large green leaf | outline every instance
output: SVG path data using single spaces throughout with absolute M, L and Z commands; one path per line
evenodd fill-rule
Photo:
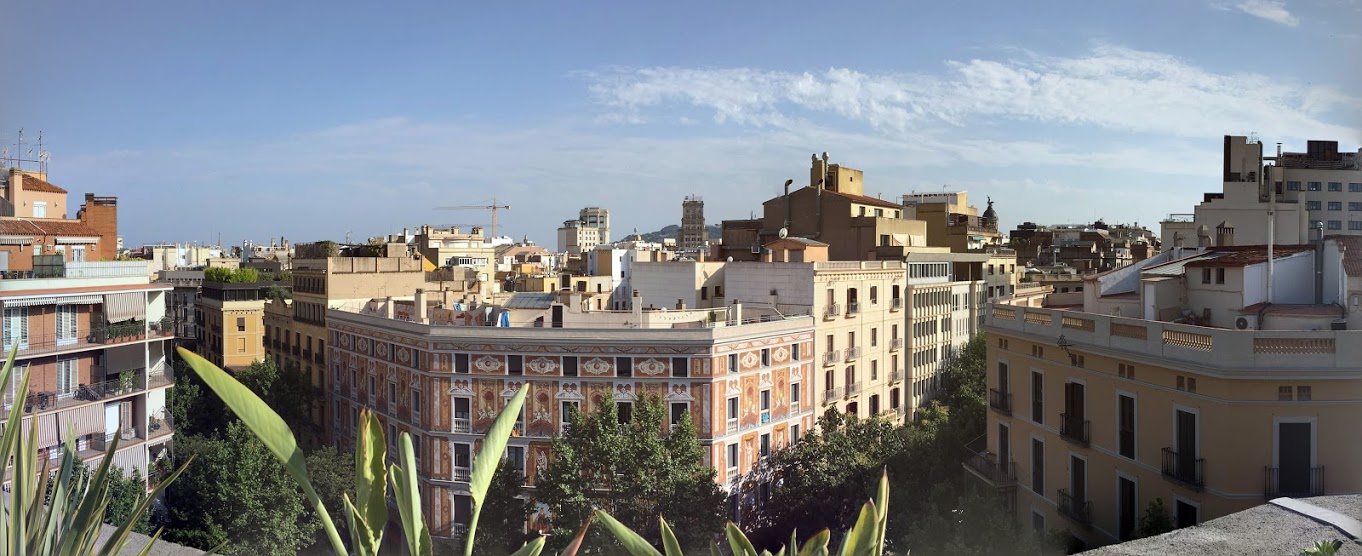
M 538 556 L 543 550 L 545 542 L 545 537 L 539 535 L 527 543 L 510 556 Z
M 580 549 L 584 542 L 585 537 L 593 520 L 593 517 L 588 517 L 572 540 L 559 556 L 575 556 Z
M 826 556 L 828 553 L 828 544 L 830 540 L 830 531 L 825 529 L 805 542 L 805 544 L 799 549 L 798 556 Z
M 387 447 L 381 423 L 367 408 L 360 412 L 355 459 L 355 482 L 356 486 L 355 515 L 346 519 L 362 523 L 359 527 L 351 529 L 352 545 L 359 556 L 377 556 L 382 543 L 383 533 L 389 517 L 387 503 L 387 478 L 384 467 Z
M 882 475 L 875 500 L 875 509 L 877 513 L 877 534 L 873 552 L 874 556 L 882 556 L 883 554 L 887 527 L 888 513 L 887 509 L 888 495 L 888 490 L 887 467 L 882 470 Z
M 663 556 L 651 544 L 629 528 L 616 520 L 603 510 L 595 510 L 597 520 L 609 530 L 631 556 Z
M 878 535 L 878 517 L 873 500 L 866 502 L 862 507 L 857 520 L 850 531 L 846 534 L 840 556 L 870 556 L 874 553 Z
M 420 494 L 417 481 L 417 472 L 410 434 L 402 433 L 399 437 L 399 450 L 401 466 L 395 465 L 391 466 L 389 472 L 405 538 L 410 556 L 432 556 L 432 541 L 429 529 L 424 522 L 420 506 Z
M 728 522 L 725 529 L 726 536 L 734 556 L 757 556 L 757 551 L 737 525 L 731 522 Z
M 666 556 L 684 556 L 678 541 L 672 530 L 665 520 L 665 519 L 659 516 L 660 531 Z
M 291 430 L 279 415 L 272 410 L 262 399 L 220 368 L 183 347 L 178 347 L 177 352 L 188 365 L 262 442 L 285 466 L 287 470 L 299 484 L 315 510 L 324 528 L 335 553 L 344 556 L 348 553 L 330 514 L 309 480 L 305 458 Z
M 522 409 L 527 390 L 526 386 L 522 385 L 515 395 L 509 400 L 483 438 L 482 445 L 473 463 L 470 480 L 470 495 L 473 508 L 472 516 L 469 524 L 465 548 L 465 556 L 472 556 L 475 536 L 480 513 L 497 466 L 500 462 L 507 443 Z

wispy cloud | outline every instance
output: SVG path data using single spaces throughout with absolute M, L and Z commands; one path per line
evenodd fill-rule
M 608 70 L 585 74 L 597 99 L 623 121 L 648 122 L 648 112 L 687 107 L 711 110 L 716 123 L 773 128 L 789 127 L 803 117 L 835 116 L 895 136 L 945 128 L 955 132 L 977 126 L 992 126 L 1001 123 L 1043 124 L 1061 127 L 1082 127 L 1183 137 L 1205 137 L 1227 132 L 1257 130 L 1288 137 L 1356 136 L 1356 131 L 1331 123 L 1328 109 L 1362 103 L 1362 99 L 1330 88 L 1306 85 L 1254 73 L 1213 73 L 1170 55 L 1099 44 L 1082 56 L 1052 57 L 1024 51 L 1014 59 L 979 59 L 949 62 L 943 75 L 869 74 L 846 68 L 833 68 L 817 73 L 779 72 L 748 68 L 701 69 L 670 67 Z
M 1287 26 L 1294 27 L 1299 24 L 1298 18 L 1286 9 L 1286 0 L 1239 0 L 1226 6 L 1256 17 Z

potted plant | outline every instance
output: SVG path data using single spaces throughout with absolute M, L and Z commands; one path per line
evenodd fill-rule
M 123 371 L 119 376 L 120 393 L 126 393 L 131 391 L 134 385 L 135 374 L 131 370 L 127 371 Z

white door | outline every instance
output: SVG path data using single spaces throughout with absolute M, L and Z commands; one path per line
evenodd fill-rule
M 3 335 L 4 347 L 6 352 L 17 343 L 21 351 L 28 348 L 28 312 L 26 307 L 4 309 L 4 328 Z
M 110 440 L 118 434 L 121 416 L 121 411 L 119 403 L 106 404 L 105 411 L 105 430 L 106 440 Z
M 70 345 L 76 343 L 77 331 L 77 305 L 57 305 L 56 326 L 57 345 Z

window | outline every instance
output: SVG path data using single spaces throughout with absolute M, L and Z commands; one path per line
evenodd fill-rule
M 771 362 L 771 354 L 769 348 L 765 348 L 760 351 L 761 365 L 764 367 L 770 366 Z
M 578 358 L 574 356 L 565 356 L 563 359 L 563 376 L 578 376 Z
M 1297 386 L 1296 391 L 1296 401 L 1311 401 L 1311 386 Z
M 1348 188 L 1350 192 L 1362 192 L 1362 183 L 1349 183 Z
M 760 457 L 764 459 L 770 456 L 771 447 L 770 444 L 770 433 L 764 433 L 760 435 L 759 445 Z
M 1342 202 L 1336 201 L 1329 201 L 1327 207 L 1328 205 L 1328 210 L 1333 211 L 1342 211 Z
M 508 355 L 508 375 L 523 375 L 523 356 L 519 355 Z
M 674 426 L 678 424 L 684 416 L 688 415 L 689 409 L 689 404 L 685 402 L 672 402 L 670 405 L 670 424 Z
M 572 412 L 580 410 L 579 402 L 574 400 L 562 400 L 560 406 L 560 430 L 565 434 L 569 431 Z
M 1212 270 L 1209 268 L 1202 268 L 1202 275 L 1201 284 L 1210 284 L 1211 282 Z
M 618 423 L 622 425 L 630 423 L 632 420 L 632 409 L 633 405 L 632 402 L 622 401 L 624 402 L 617 402 L 617 411 Z
M 700 289 L 700 300 L 709 300 L 708 292 L 708 288 L 703 285 Z
M 1322 182 L 1318 182 L 1312 181 L 1307 184 L 1308 191 L 1316 192 L 1321 191 L 1322 187 Z
M 1225 268 L 1215 268 L 1216 279 L 1215 284 L 1225 284 Z
M 1293 401 L 1293 388 L 1290 386 L 1279 386 L 1278 399 L 1280 401 Z
M 240 336 L 237 340 L 237 347 L 236 349 L 237 353 L 246 353 L 246 338 Z
M 1039 439 L 1033 438 L 1031 445 L 1032 462 L 1031 463 L 1032 477 L 1031 479 L 1033 492 L 1042 495 L 1045 491 L 1045 483 L 1044 464 L 1045 460 L 1044 453 L 1044 443 Z
M 681 378 L 688 377 L 688 359 L 683 357 L 672 358 L 672 376 Z
M 58 381 L 57 392 L 59 398 L 64 399 L 71 398 L 74 394 L 77 386 L 78 378 L 78 370 L 75 359 L 65 359 L 57 361 Z
M 1033 530 L 1039 533 L 1046 533 L 1045 517 L 1041 512 L 1033 510 L 1032 515 L 1032 522 Z
M 797 361 L 801 360 L 801 344 L 796 343 L 791 345 L 791 356 L 793 361 Z
M 798 442 L 800 437 L 800 427 L 798 423 L 794 424 L 791 424 L 789 430 L 790 446 L 792 446 Z
M 1342 183 L 1338 182 L 1328 182 L 1327 187 L 1329 192 L 1342 192 Z
M 1121 363 L 1119 366 L 1119 375 L 1120 377 L 1132 380 L 1134 379 L 1135 366 L 1133 364 L 1129 364 Z
M 737 471 L 739 462 L 738 461 L 738 443 L 731 443 L 727 445 L 727 467 L 731 474 Z
M 632 377 L 632 359 L 629 357 L 616 357 L 616 366 L 617 376 L 622 377 Z
M 1187 392 L 1192 393 L 1196 393 L 1196 379 L 1191 377 L 1187 378 L 1186 388 Z
M 412 420 L 419 423 L 421 415 L 422 405 L 422 400 L 421 389 L 413 383 L 410 392 L 410 404 Z
M 731 425 L 736 426 L 739 416 L 739 401 L 738 397 L 730 397 L 727 401 L 727 409 L 726 418 Z
M 878 303 L 878 286 L 871 286 L 869 290 L 869 295 L 870 303 L 873 305 Z
M 1119 451 L 1120 455 L 1135 460 L 1135 439 L 1136 413 L 1135 400 L 1132 396 L 1118 395 L 1118 431 Z
M 454 356 L 454 373 L 470 373 L 469 354 L 463 353 L 456 353 Z M 575 358 L 572 358 L 572 367 L 574 371 L 573 376 L 575 376 L 576 362 Z M 565 367 L 567 363 L 565 360 Z
M 372 375 L 368 375 L 368 388 L 367 392 L 370 405 L 373 405 L 373 402 L 376 396 L 376 378 Z
M 77 330 L 77 305 L 58 305 L 56 308 L 56 336 L 58 345 L 68 345 L 76 342 Z
M 413 431 L 411 434 L 412 448 L 414 459 L 419 469 L 421 462 L 421 453 L 422 437 Z
M 507 446 L 506 451 L 505 458 L 516 472 L 516 476 L 523 478 L 525 475 L 525 454 L 526 448 L 523 446 Z
M 388 438 L 387 436 L 390 454 L 396 454 L 396 443 L 398 436 L 398 430 L 395 424 L 389 424 L 388 427 Z
M 1301 191 L 1301 181 L 1287 181 L 1287 191 Z
M 1031 378 L 1032 401 L 1031 414 L 1031 420 L 1038 424 L 1043 424 L 1044 420 L 1044 397 L 1043 386 L 1044 382 L 1042 373 L 1038 371 L 1031 371 Z
M 731 373 L 735 373 L 739 372 L 738 360 L 738 356 L 735 352 L 728 355 L 728 371 Z
M 790 394 L 791 410 L 792 412 L 796 412 L 800 411 L 801 395 L 800 383 L 792 383 L 790 386 L 791 390 Z
M 237 317 L 236 322 L 237 332 L 246 332 L 246 319 L 243 317 Z
M 1307 210 L 1316 211 L 1322 209 L 1322 203 L 1319 201 L 1307 201 Z
M 1328 220 L 1328 229 L 1333 230 L 1342 230 L 1342 222 L 1339 220 Z
M 770 417 L 771 394 L 769 389 L 760 391 L 760 414 L 761 424 L 769 423 Z
M 394 410 L 397 404 L 397 390 L 395 381 L 388 381 L 387 400 L 387 404 L 390 412 Z
M 4 328 L 3 333 L 5 350 L 9 349 L 17 343 L 20 349 L 27 349 L 29 337 L 28 330 L 28 308 L 23 306 L 18 308 L 4 308 Z
M 1362 221 L 1349 221 L 1349 230 L 1354 231 L 1362 230 Z
M 1198 510 L 1196 506 L 1182 500 L 1176 500 L 1176 506 L 1175 519 L 1177 528 L 1184 528 L 1194 526 L 1198 524 Z M 1319 182 L 1312 182 L 1313 185 Z
M 870 380 L 874 381 L 878 380 L 878 360 L 872 360 L 870 367 Z

